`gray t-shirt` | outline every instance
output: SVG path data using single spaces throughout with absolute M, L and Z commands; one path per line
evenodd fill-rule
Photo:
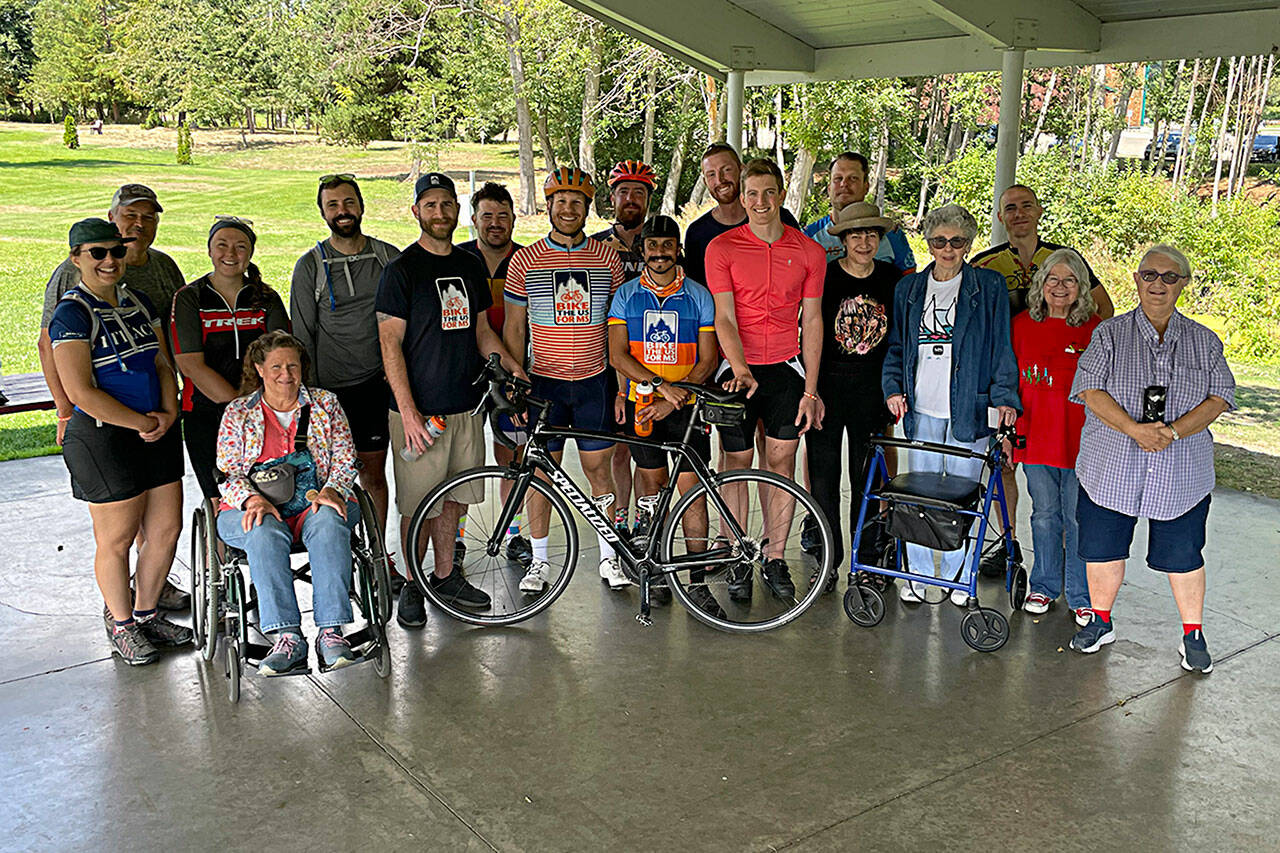
M 289 311 L 294 333 L 306 346 L 314 364 L 316 385 L 330 390 L 350 387 L 379 375 L 383 369 L 375 309 L 375 302 L 384 264 L 399 256 L 400 250 L 388 243 L 366 236 L 366 245 L 360 254 L 349 256 L 335 250 L 329 239 L 323 241 L 324 258 L 329 259 L 327 276 L 317 265 L 317 253 L 313 247 L 298 259 L 292 276 Z
M 185 283 L 179 268 L 170 256 L 154 248 L 149 248 L 147 264 L 140 266 L 127 266 L 122 281 L 127 287 L 148 297 L 156 310 L 166 342 L 169 338 L 170 311 L 174 295 Z M 46 286 L 41 319 L 41 329 L 47 329 L 59 299 L 80 281 L 79 271 L 69 257 L 62 261 L 53 273 Z

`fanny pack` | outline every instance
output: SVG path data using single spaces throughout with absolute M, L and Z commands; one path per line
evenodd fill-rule
M 307 445 L 310 409 L 310 404 L 302 406 L 294 441 L 294 450 L 285 456 L 256 463 L 249 470 L 248 477 L 257 492 L 278 508 L 284 517 L 294 516 L 308 508 L 311 502 L 305 498 L 307 491 L 318 489 L 315 462 Z

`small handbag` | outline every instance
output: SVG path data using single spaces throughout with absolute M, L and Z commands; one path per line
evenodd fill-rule
M 302 406 L 294 441 L 294 451 L 284 457 L 257 463 L 248 471 L 248 477 L 257 492 L 279 509 L 284 516 L 289 517 L 305 510 L 311 503 L 304 498 L 308 490 L 316 489 L 317 482 L 314 461 L 307 446 L 310 409 L 310 404 Z

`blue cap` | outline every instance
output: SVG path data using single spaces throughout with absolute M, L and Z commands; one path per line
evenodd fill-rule
M 414 196 L 414 204 L 418 201 L 425 192 L 434 189 L 443 189 L 450 193 L 456 200 L 457 195 L 454 183 L 448 176 L 440 172 L 430 172 L 421 175 L 415 183 Z

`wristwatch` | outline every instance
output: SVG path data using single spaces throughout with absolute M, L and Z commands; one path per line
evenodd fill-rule
M 1173 436 L 1174 441 L 1180 440 L 1181 436 L 1173 425 L 1172 423 L 1167 423 L 1166 421 L 1166 425 L 1171 432 Z
M 663 377 L 654 375 L 648 383 L 656 390 L 662 385 L 664 381 Z

